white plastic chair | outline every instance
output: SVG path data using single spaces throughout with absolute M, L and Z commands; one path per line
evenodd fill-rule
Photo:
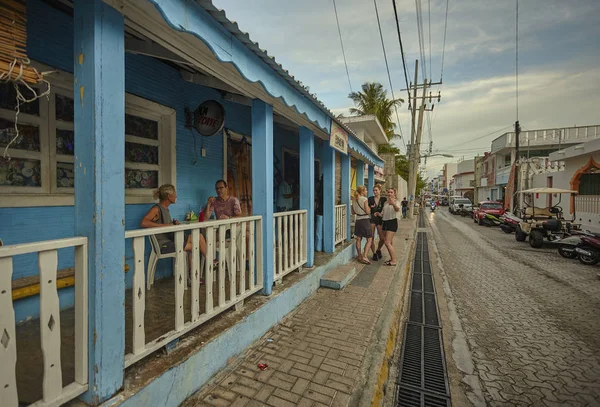
M 150 290 L 154 282 L 155 274 L 158 260 L 166 258 L 173 258 L 173 268 L 175 268 L 176 260 L 176 252 L 166 253 L 161 253 L 160 246 L 158 241 L 155 235 L 149 235 L 152 248 L 148 264 L 147 290 Z

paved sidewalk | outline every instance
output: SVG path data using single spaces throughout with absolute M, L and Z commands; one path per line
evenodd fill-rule
M 411 246 L 415 225 L 414 221 L 402 220 L 394 242 L 399 259 L 397 268 L 382 265 L 385 259 L 364 268 L 344 290 L 337 291 L 321 288 L 255 343 L 239 358 L 235 360 L 199 391 L 183 403 L 183 407 L 202 406 L 338 406 L 357 405 L 362 399 L 371 397 L 384 355 L 386 342 L 399 296 L 404 290 L 406 268 L 404 264 Z M 269 366 L 264 370 L 258 369 L 259 362 Z M 398 290 L 398 280 L 403 285 Z

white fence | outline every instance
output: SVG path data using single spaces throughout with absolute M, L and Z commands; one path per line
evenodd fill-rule
M 88 389 L 88 275 L 87 268 L 88 254 L 87 237 L 72 238 L 0 247 L 0 405 L 10 407 L 19 406 L 16 378 L 17 344 L 12 292 L 13 256 L 37 253 L 40 276 L 40 326 L 41 346 L 43 357 L 43 398 L 31 406 L 58 406 L 75 398 Z M 74 382 L 63 387 L 61 359 L 61 330 L 59 300 L 57 286 L 58 258 L 58 250 L 73 247 L 75 251 L 75 327 L 74 333 L 75 371 Z
M 589 214 L 600 215 L 600 196 L 594 195 L 575 196 L 575 208 L 577 214 Z
M 274 214 L 274 240 L 275 244 L 274 257 L 274 280 L 279 281 L 286 275 L 292 271 L 298 269 L 307 262 L 307 211 L 303 210 L 297 211 L 283 212 Z
M 126 239 L 133 239 L 134 264 L 133 291 L 133 320 L 132 353 L 125 355 L 125 368 L 133 364 L 231 307 L 243 304 L 244 299 L 263 289 L 262 217 L 254 216 L 217 221 L 208 221 L 186 225 L 128 231 L 125 235 Z M 144 257 L 146 236 L 174 232 L 175 252 L 174 282 L 175 286 L 175 329 L 148 343 L 145 338 L 145 266 Z M 191 288 L 191 320 L 186 322 L 184 318 L 184 293 L 187 287 L 189 277 Z M 186 230 L 191 232 L 192 246 L 189 275 L 187 256 L 184 250 Z M 205 282 L 205 297 L 204 312 L 200 313 L 200 280 L 203 273 Z M 202 229 L 207 247 L 206 257 L 200 255 L 200 233 Z M 214 304 L 213 284 L 216 279 L 217 300 Z M 230 276 L 227 284 L 226 274 Z
M 347 236 L 347 205 L 335 205 L 335 245 L 336 245 L 346 240 Z

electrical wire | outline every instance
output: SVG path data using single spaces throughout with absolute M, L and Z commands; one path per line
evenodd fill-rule
M 429 77 L 431 80 L 432 76 L 432 60 L 431 53 L 432 55 L 431 37 L 431 0 L 428 0 L 428 21 L 429 41 Z
M 494 134 L 513 127 L 513 125 L 508 125 L 510 126 L 507 126 L 497 130 L 475 138 L 461 143 L 455 144 L 454 143 L 454 147 L 458 146 L 475 141 L 479 140 Z
M 447 0 L 445 18 L 443 45 L 441 63 L 440 86 L 443 81 L 444 62 L 445 54 L 445 49 L 447 33 L 448 12 L 449 4 L 449 0 Z M 438 89 L 439 91 L 439 86 Z
M 404 72 L 405 82 L 408 97 L 409 105 L 409 109 L 411 109 L 411 100 L 410 89 L 408 79 L 408 74 L 405 57 L 403 46 L 399 21 L 396 4 L 395 0 L 392 0 L 393 7 L 395 18 L 399 42 L 401 53 Z
M 337 10 L 336 4 L 335 0 L 333 0 L 333 3 L 334 9 L 337 25 L 341 46 L 347 77 L 351 93 L 353 92 L 349 73 L 347 61 L 344 48 L 341 31 L 338 15 Z
M 374 2 L 375 9 L 378 27 L 382 46 L 386 68 L 391 92 L 392 98 L 395 102 L 396 99 L 394 95 L 393 87 L 387 58 L 387 54 L 385 48 L 383 37 L 378 10 L 377 4 L 376 0 L 373 0 Z M 397 122 L 399 128 L 400 136 L 406 150 L 406 146 L 405 144 L 400 121 L 397 109 L 396 104 L 394 104 L 394 108 L 396 116 Z
M 519 2 L 520 1 L 516 0 L 516 120 L 519 121 Z

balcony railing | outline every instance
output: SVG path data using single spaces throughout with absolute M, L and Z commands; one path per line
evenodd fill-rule
M 245 299 L 263 288 L 262 216 L 249 217 L 189 224 L 169 227 L 127 231 L 125 235 L 126 239 L 132 239 L 134 258 L 134 269 L 132 299 L 132 352 L 125 355 L 125 368 L 135 363 L 233 306 L 240 307 Z M 175 295 L 174 329 L 161 335 L 157 339 L 147 342 L 145 335 L 146 300 L 145 283 L 146 270 L 145 265 L 145 237 L 161 233 L 175 233 L 174 273 Z M 184 249 L 186 231 L 191 232 L 192 247 L 188 273 L 188 257 Z M 184 296 L 189 281 L 191 294 L 189 316 L 187 321 L 184 307 Z M 201 256 L 199 244 L 201 231 L 205 238 L 207 247 L 206 256 Z M 203 274 L 205 286 L 201 289 L 201 278 Z M 199 301 L 203 295 L 204 305 Z
M 43 372 L 42 399 L 32 405 L 37 406 L 58 406 L 75 398 L 88 389 L 88 274 L 87 270 L 88 248 L 87 237 L 72 238 L 0 247 L 0 405 L 10 407 L 19 407 L 19 399 L 16 370 L 18 341 L 16 335 L 15 316 L 12 297 L 13 259 L 18 255 L 37 254 L 39 272 L 40 304 L 40 335 L 43 365 L 39 367 Z M 74 357 L 74 382 L 64 386 L 61 362 L 61 320 L 57 282 L 59 250 L 74 248 L 75 294 Z
M 600 195 L 584 195 L 582 196 L 575 196 L 575 208 L 577 214 L 587 214 L 600 215 Z
M 336 245 L 346 240 L 347 234 L 347 205 L 335 205 L 335 245 Z
M 282 212 L 274 214 L 274 235 L 276 247 L 274 253 L 274 280 L 279 281 L 287 274 L 299 268 L 307 262 L 307 210 L 301 210 L 299 211 Z

